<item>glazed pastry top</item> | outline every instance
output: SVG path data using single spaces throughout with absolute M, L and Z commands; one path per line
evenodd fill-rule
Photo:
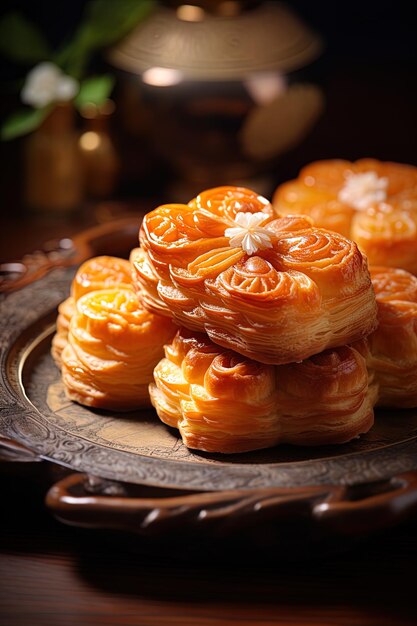
M 71 399 L 89 406 L 111 409 L 126 410 L 149 405 L 148 385 L 152 379 L 153 368 L 162 356 L 164 343 L 172 338 L 176 328 L 169 320 L 146 311 L 139 303 L 132 289 L 126 288 L 113 288 L 87 293 L 76 302 L 75 310 L 70 323 L 68 341 L 62 352 L 62 376 L 67 395 Z
M 131 265 L 127 260 L 112 256 L 104 255 L 87 259 L 78 269 L 71 284 L 71 295 L 59 305 L 57 321 L 56 325 L 57 331 L 52 340 L 52 355 L 58 367 L 61 367 L 61 355 L 63 350 L 67 343 L 69 326 L 72 317 L 75 311 L 76 303 L 82 296 L 92 291 L 116 287 L 132 289 Z
M 77 271 L 71 286 L 71 294 L 76 301 L 83 295 L 92 291 L 117 287 L 131 287 L 131 267 L 129 261 L 121 258 L 103 255 L 89 259 L 82 264 Z
M 348 161 L 336 159 L 311 163 L 302 169 L 297 179 L 284 183 L 278 187 L 273 198 L 273 204 L 277 211 L 286 214 L 296 213 L 310 216 L 316 225 L 334 230 L 355 240 L 368 257 L 370 265 L 387 265 L 399 267 L 417 274 L 417 167 L 391 162 L 382 162 L 375 159 L 362 159 L 353 163 Z
M 205 330 L 215 342 L 262 361 L 276 363 L 299 360 L 330 346 L 343 344 L 367 334 L 375 326 L 375 304 L 366 262 L 355 243 L 336 233 L 314 227 L 308 218 L 293 216 L 280 217 L 275 215 L 269 202 L 252 191 L 237 187 L 218 187 L 204 192 L 185 205 L 174 204 L 161 206 L 145 216 L 140 233 L 141 248 L 132 258 L 139 295 L 150 310 L 172 316 L 185 326 L 197 330 Z M 285 334 L 290 346 L 288 351 L 283 347 Z M 303 336 L 301 328 L 308 334 L 307 325 L 310 329 L 309 337 Z M 296 325 L 300 330 L 300 336 L 295 331 Z

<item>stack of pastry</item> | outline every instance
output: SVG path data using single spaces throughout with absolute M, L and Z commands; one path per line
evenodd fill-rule
M 134 278 L 140 299 L 149 310 L 171 317 L 184 327 L 166 349 L 166 356 L 155 369 L 155 382 L 150 389 L 152 401 L 162 421 L 179 429 L 186 446 L 213 452 L 236 452 L 266 447 L 281 442 L 316 444 L 345 442 L 367 431 L 372 426 L 376 387 L 369 384 L 365 360 L 359 351 L 346 345 L 363 339 L 376 328 L 376 303 L 366 262 L 356 245 L 341 235 L 314 227 L 309 219 L 301 217 L 277 217 L 268 201 L 248 189 L 221 187 L 203 193 L 186 205 L 165 205 L 146 215 L 140 233 L 141 248 L 132 255 Z
M 417 275 L 417 168 L 413 166 L 389 162 L 383 162 L 373 159 L 362 159 L 353 163 L 345 160 L 332 160 L 315 162 L 303 168 L 297 179 L 283 184 L 276 190 L 273 200 L 274 206 L 279 213 L 286 215 L 295 213 L 312 217 L 316 225 L 333 230 L 353 239 L 367 256 L 370 265 L 380 265 L 403 268 Z
M 131 285 L 129 261 L 112 257 L 98 257 L 88 261 L 80 267 L 72 283 L 71 296 L 60 306 L 56 334 L 53 341 L 52 351 L 57 363 L 62 369 L 62 377 L 68 398 L 88 406 L 119 410 L 129 410 L 149 405 L 148 385 L 152 379 L 153 369 L 163 355 L 163 345 L 173 337 L 176 327 L 171 321 L 146 311 L 139 303 Z
M 61 307 L 59 321 L 62 343 L 71 306 L 75 308 L 69 327 L 68 342 L 62 353 L 63 378 L 69 397 L 87 405 L 126 409 L 143 404 L 149 398 L 146 388 L 154 366 L 154 380 L 149 387 L 150 398 L 161 421 L 178 429 L 187 447 L 213 452 L 233 453 L 268 447 L 283 442 L 304 445 L 344 443 L 368 431 L 373 424 L 375 403 L 385 406 L 415 406 L 417 402 L 417 279 L 406 271 L 377 268 L 370 274 L 366 259 L 356 244 L 343 235 L 314 225 L 310 216 L 277 215 L 268 201 L 246 188 L 219 187 L 202 193 L 187 204 L 163 205 L 146 215 L 140 230 L 141 247 L 132 251 L 130 261 L 108 289 L 79 294 L 76 285 L 82 282 L 86 290 L 95 280 L 75 278 L 70 303 Z M 165 358 L 160 357 L 165 343 Z
M 267 201 L 246 189 L 220 188 L 205 192 L 186 205 L 165 205 L 146 215 L 140 233 L 141 249 L 133 255 L 134 278 L 140 298 L 148 309 L 174 318 L 185 327 L 165 349 L 165 358 L 155 367 L 155 382 L 150 389 L 152 401 L 162 422 L 178 428 L 187 447 L 214 452 L 237 452 L 270 446 L 282 442 L 310 445 L 346 442 L 370 429 L 374 404 L 390 404 L 385 383 L 387 375 L 391 379 L 390 398 L 396 396 L 395 406 L 416 404 L 411 381 L 415 381 L 416 355 L 416 299 L 414 277 L 406 272 L 382 270 L 374 276 L 381 326 L 376 330 L 375 296 L 366 262 L 356 245 L 341 235 L 313 226 L 308 217 L 276 217 Z M 388 324 L 401 330 L 404 342 L 410 344 L 406 360 L 395 351 L 397 337 L 384 328 Z M 380 287 L 382 272 L 393 288 L 389 298 Z M 410 379 L 409 389 L 404 387 L 404 376 Z M 389 299 L 389 315 L 383 301 Z

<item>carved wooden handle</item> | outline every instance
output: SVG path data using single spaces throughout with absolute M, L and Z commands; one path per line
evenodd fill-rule
M 236 490 L 216 492 L 176 493 L 166 496 L 167 490 L 160 490 L 160 497 L 141 495 L 140 488 L 91 478 L 84 474 L 73 474 L 60 481 L 48 491 L 46 502 L 59 519 L 67 523 L 90 527 L 124 530 L 144 534 L 156 534 L 191 528 L 219 536 L 227 535 L 238 527 L 258 526 L 267 521 L 297 518 L 308 516 L 313 524 L 342 535 L 361 535 L 379 528 L 386 528 L 417 512 L 417 472 L 411 472 L 387 481 L 352 487 L 322 486 L 313 486 L 305 488 L 265 488 L 253 490 Z M 131 488 L 137 492 L 131 495 Z
M 23 444 L 0 435 L 0 461 L 27 462 L 31 462 L 40 461 L 41 459 L 37 453 L 28 448 Z
M 91 227 L 70 239 L 66 238 L 46 243 L 41 250 L 27 255 L 22 259 L 18 261 L 0 264 L 0 292 L 7 293 L 21 288 L 37 280 L 54 268 L 74 266 L 93 256 L 104 254 L 118 256 L 125 256 L 128 251 L 137 244 L 139 227 L 141 222 L 141 215 L 136 217 L 129 217 Z
M 358 485 L 344 489 L 344 497 L 336 497 L 336 492 L 329 497 L 327 501 L 317 503 L 314 508 L 314 515 L 319 522 L 332 530 L 345 534 L 360 534 L 373 530 L 386 528 L 417 514 L 417 471 L 410 471 L 391 478 L 390 480 Z

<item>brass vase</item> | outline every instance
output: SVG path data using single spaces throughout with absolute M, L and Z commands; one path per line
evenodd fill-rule
M 72 212 L 80 208 L 83 197 L 83 173 L 79 155 L 78 138 L 79 134 L 75 126 L 75 112 L 72 103 L 61 103 L 56 105 L 38 129 L 28 136 L 24 148 L 24 196 L 26 206 L 31 210 L 56 214 Z

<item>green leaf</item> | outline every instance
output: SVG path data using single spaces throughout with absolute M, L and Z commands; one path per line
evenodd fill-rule
M 109 97 L 114 85 L 114 80 L 112 76 L 108 75 L 103 75 L 101 76 L 92 77 L 85 80 L 81 83 L 80 90 L 75 100 L 75 104 L 79 108 L 91 103 L 99 106 L 104 103 L 107 98 Z
M 31 64 L 47 59 L 50 54 L 48 45 L 38 28 L 30 22 L 20 13 L 15 12 L 6 14 L 0 21 L 0 52 L 7 56 L 16 62 Z
M 154 0 L 118 0 L 114 2 L 107 0 L 90 0 L 87 5 L 81 22 L 71 42 L 62 49 L 55 58 L 56 62 L 73 76 L 81 77 L 91 54 L 98 49 L 104 48 L 117 42 L 126 35 L 143 19 L 148 15 L 154 5 Z
M 85 33 L 88 33 L 89 44 L 96 48 L 110 45 L 118 41 L 139 23 L 143 19 L 148 15 L 154 4 L 153 0 L 119 0 L 116 2 L 109 2 L 109 0 L 90 0 L 86 7 L 84 25 Z
M 0 134 L 1 140 L 10 140 L 33 131 L 38 128 L 49 112 L 51 108 L 47 107 L 40 109 L 22 109 L 11 115 L 4 123 L 1 128 Z

